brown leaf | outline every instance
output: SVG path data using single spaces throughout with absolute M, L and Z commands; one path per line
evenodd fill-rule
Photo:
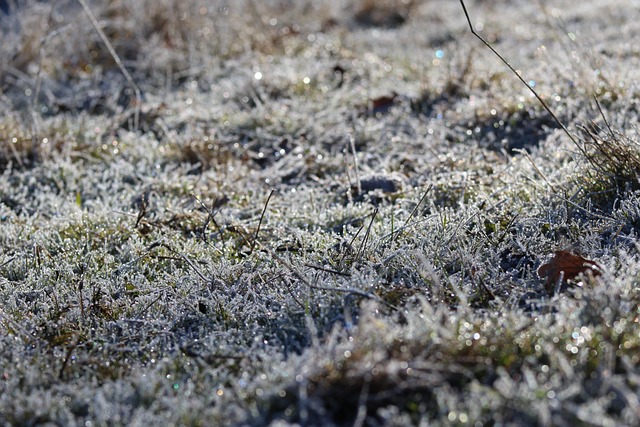
M 540 278 L 546 278 L 545 287 L 548 293 L 552 296 L 555 291 L 555 287 L 562 278 L 563 284 L 568 284 L 581 274 L 587 274 L 589 271 L 593 277 L 600 275 L 602 270 L 600 266 L 595 262 L 587 259 L 581 256 L 572 254 L 566 251 L 556 251 L 554 256 L 547 263 L 540 266 L 537 273 Z
M 388 113 L 391 108 L 395 105 L 400 98 L 398 94 L 393 91 L 390 95 L 377 97 L 379 98 L 370 99 L 366 105 L 360 108 L 362 114 L 365 114 L 371 116 L 377 116 L 382 115 Z
M 374 113 L 379 112 L 385 112 L 394 105 L 397 98 L 397 94 L 393 94 L 390 96 L 383 96 L 376 98 L 371 101 L 372 107 Z

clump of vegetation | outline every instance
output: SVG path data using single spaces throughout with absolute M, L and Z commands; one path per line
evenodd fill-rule
M 606 121 L 604 129 L 593 122 L 581 127 L 584 150 L 584 156 L 587 163 L 585 168 L 584 177 L 588 191 L 586 195 L 591 200 L 595 200 L 597 205 L 601 205 L 600 201 L 613 201 L 627 193 L 637 191 L 640 187 L 640 146 L 637 141 L 628 136 L 613 130 Z

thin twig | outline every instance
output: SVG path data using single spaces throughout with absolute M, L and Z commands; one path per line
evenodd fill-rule
M 84 309 L 83 295 L 84 281 L 83 277 L 81 277 L 78 286 L 77 292 L 78 292 L 79 305 L 82 319 L 86 319 Z
M 126 68 L 105 34 L 100 27 L 100 25 L 96 18 L 87 4 L 85 0 L 78 0 L 88 17 L 91 23 L 105 45 L 110 54 L 131 87 L 134 91 L 136 99 L 136 102 L 134 110 L 134 129 L 137 131 L 139 127 L 139 119 L 141 106 L 142 102 L 141 91 Z
M 539 94 L 525 80 L 509 62 L 499 53 L 481 36 L 475 31 L 463 0 L 459 0 L 461 5 L 469 26 L 471 33 L 476 37 L 498 57 L 536 98 L 553 119 L 561 128 L 564 132 L 583 154 L 586 154 L 583 148 L 551 109 Z
M 604 122 L 608 129 L 612 139 L 612 141 L 616 141 L 616 137 L 605 115 L 597 98 L 595 94 L 594 93 L 593 97 L 600 114 L 603 119 Z
M 258 235 L 259 232 L 270 200 L 272 196 L 274 193 L 275 189 L 272 189 L 266 201 L 262 212 L 260 218 L 257 229 L 256 230 L 250 249 L 249 253 L 250 255 L 253 251 L 255 247 Z
M 607 176 L 611 176 L 611 172 L 604 166 L 610 163 L 614 164 L 618 162 L 614 159 L 613 159 L 608 151 L 604 149 L 599 141 L 600 139 L 598 134 L 600 130 L 599 126 L 592 122 L 587 126 L 580 124 L 578 127 L 586 138 L 585 145 L 590 144 L 598 150 L 601 155 L 605 156 L 608 162 L 598 162 L 596 158 L 593 154 L 585 154 L 585 158 L 593 168 L 595 170 Z
M 7 260 L 1 264 L 0 263 L 0 268 L 4 267 L 5 266 L 12 262 L 16 257 L 17 256 L 13 256 Z
M 374 220 L 377 215 L 378 211 L 378 208 L 376 208 L 373 213 L 371 217 L 371 219 L 364 237 L 357 254 L 356 259 L 357 260 L 359 261 L 362 256 L 363 255 L 366 243 L 369 237 L 371 228 Z
M 352 248 L 354 242 L 357 237 L 364 227 L 364 225 L 363 223 L 352 238 L 350 242 L 348 243 L 348 247 L 351 248 Z
M 355 144 L 355 140 L 354 138 L 351 134 L 349 137 L 350 147 L 353 155 L 354 161 L 354 169 L 356 180 L 358 195 L 361 194 L 362 190 L 361 183 L 358 170 L 359 168 L 356 149 Z

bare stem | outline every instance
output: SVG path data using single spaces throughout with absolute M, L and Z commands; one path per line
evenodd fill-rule
M 260 217 L 259 223 L 255 233 L 254 236 L 249 253 L 252 253 L 255 247 L 257 240 L 258 234 L 260 230 L 262 222 L 266 212 L 267 207 L 271 198 L 274 193 L 275 189 L 272 189 L 265 203 L 262 213 Z
M 584 150 L 577 140 L 568 130 L 539 94 L 533 89 L 510 63 L 499 53 L 481 36 L 475 31 L 463 0 L 460 0 L 461 5 L 468 23 L 471 33 L 475 36 L 500 59 L 509 69 L 536 98 L 553 119 L 570 139 L 584 155 Z

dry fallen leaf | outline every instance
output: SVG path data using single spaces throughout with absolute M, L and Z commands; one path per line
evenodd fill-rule
M 564 284 L 571 282 L 581 274 L 587 274 L 589 271 L 593 277 L 597 276 L 601 274 L 601 268 L 596 262 L 586 259 L 581 256 L 572 254 L 566 251 L 556 251 L 554 256 L 547 263 L 540 266 L 537 272 L 541 279 L 546 278 L 545 287 L 550 296 L 554 294 L 556 286 L 561 279 Z
M 377 97 L 368 101 L 367 105 L 361 107 L 360 110 L 361 114 L 371 116 L 379 116 L 388 113 L 391 108 L 397 103 L 400 97 L 397 93 L 393 92 L 390 95 Z

